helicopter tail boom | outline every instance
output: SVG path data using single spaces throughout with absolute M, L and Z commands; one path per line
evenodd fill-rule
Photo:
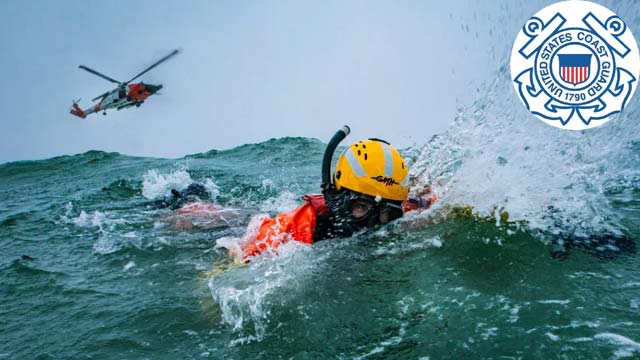
M 86 113 L 76 104 L 78 103 L 74 103 L 71 110 L 70 109 L 70 113 L 83 119 L 86 118 Z
M 95 105 L 97 106 L 92 106 L 84 110 L 79 107 L 77 102 L 74 101 L 72 107 L 70 111 L 71 114 L 81 118 L 84 119 L 88 115 L 96 112 L 102 109 L 100 107 L 101 104 Z

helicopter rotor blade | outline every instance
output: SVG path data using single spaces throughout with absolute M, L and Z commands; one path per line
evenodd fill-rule
M 100 77 L 106 80 L 117 84 L 121 84 L 122 83 L 118 81 L 109 77 L 94 70 L 83 65 L 79 65 L 79 68 L 84 70 L 95 75 Z
M 98 96 L 91 100 L 91 101 L 95 101 L 102 98 L 106 96 L 109 92 L 108 91 Z
M 134 80 L 147 72 L 163 62 L 174 56 L 179 53 L 179 50 L 175 49 L 177 50 L 174 50 L 169 54 L 164 57 L 137 75 L 133 77 L 133 78 L 123 84 L 128 84 Z

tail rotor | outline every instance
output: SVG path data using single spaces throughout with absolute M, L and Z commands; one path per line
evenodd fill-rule
M 81 99 L 76 100 L 72 100 L 72 107 L 70 111 L 71 114 L 74 115 L 83 119 L 86 118 L 86 113 L 79 107 L 78 103 L 79 103 Z

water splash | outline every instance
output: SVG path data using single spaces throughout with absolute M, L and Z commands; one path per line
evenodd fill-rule
M 266 253 L 253 259 L 247 267 L 234 268 L 211 278 L 208 283 L 213 298 L 220 306 L 223 321 L 231 326 L 234 331 L 242 335 L 242 340 L 262 340 L 265 335 L 267 326 L 270 322 L 273 305 L 277 303 L 276 309 L 285 307 L 287 299 L 297 293 L 295 289 L 305 284 L 305 276 L 310 274 L 316 265 L 309 255 L 312 250 L 308 245 L 292 241 L 278 247 L 278 253 Z
M 287 190 L 283 190 L 278 196 L 269 198 L 263 201 L 259 206 L 260 211 L 275 213 L 289 211 L 301 205 L 300 196 L 293 193 Z
M 635 111 L 628 111 L 616 119 L 598 128 L 586 131 L 561 131 L 536 120 L 522 106 L 513 92 L 505 64 L 498 72 L 495 82 L 489 86 L 481 97 L 469 107 L 460 109 L 453 124 L 444 134 L 435 136 L 426 145 L 408 150 L 413 156 L 412 171 L 419 185 L 431 183 L 437 193 L 444 194 L 440 202 L 455 206 L 471 205 L 481 214 L 489 216 L 498 208 L 508 211 L 511 220 L 526 221 L 529 227 L 553 234 L 564 232 L 585 235 L 602 231 L 618 234 L 625 229 L 612 209 L 606 194 L 621 183 L 632 183 L 640 177 L 640 158 L 634 136 L 640 129 L 640 125 L 633 120 Z
M 191 184 L 195 182 L 200 182 L 208 190 L 214 200 L 220 193 L 220 188 L 212 178 L 205 178 L 200 181 L 193 179 L 186 168 L 181 169 L 172 171 L 167 174 L 163 174 L 154 169 L 149 170 L 143 175 L 142 190 L 143 196 L 148 199 L 160 199 L 170 197 L 172 188 L 180 191 L 185 189 Z
M 159 199 L 170 195 L 171 189 L 183 190 L 187 188 L 189 184 L 194 183 L 187 171 L 183 169 L 174 171 L 166 175 L 160 174 L 157 170 L 153 169 L 148 171 L 144 176 L 142 186 L 143 186 L 142 193 L 145 198 L 150 199 Z

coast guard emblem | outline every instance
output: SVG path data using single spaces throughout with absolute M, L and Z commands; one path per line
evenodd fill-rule
M 528 110 L 545 123 L 562 129 L 581 130 L 599 126 L 624 109 L 636 89 L 640 72 L 640 57 L 636 40 L 630 30 L 622 20 L 607 8 L 587 1 L 574 0 L 555 3 L 541 10 L 527 21 L 515 40 L 511 55 L 511 75 L 516 92 Z

